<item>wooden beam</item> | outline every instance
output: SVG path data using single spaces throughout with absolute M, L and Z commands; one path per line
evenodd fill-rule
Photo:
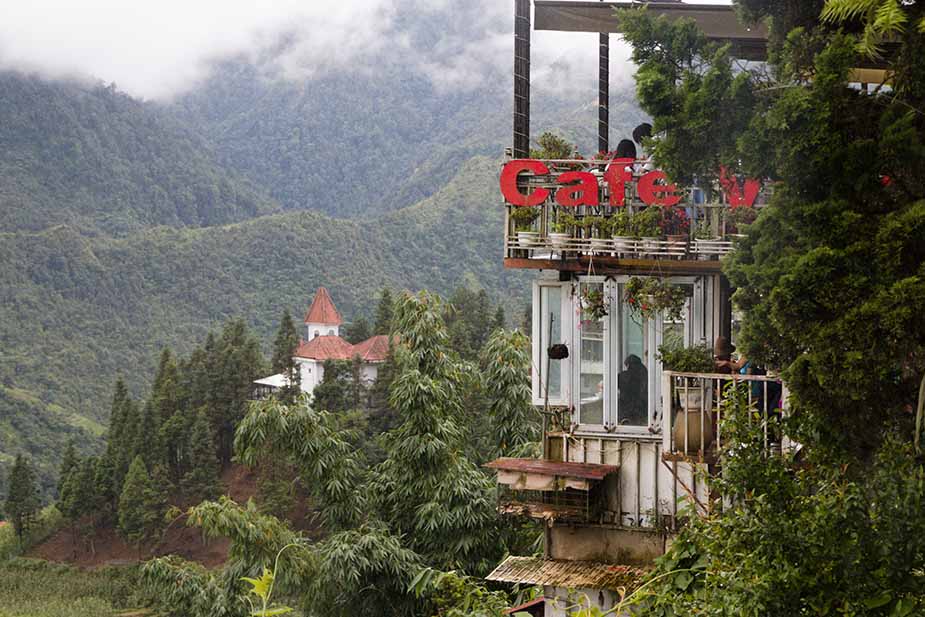
M 647 274 L 660 273 L 681 275 L 686 274 L 692 275 L 722 273 L 722 263 L 717 260 L 684 260 L 624 259 L 612 257 L 593 257 L 593 269 L 596 274 Z M 548 259 L 504 258 L 504 267 L 508 269 L 538 269 L 582 273 L 587 273 L 589 269 L 589 258 L 584 256 L 562 260 Z

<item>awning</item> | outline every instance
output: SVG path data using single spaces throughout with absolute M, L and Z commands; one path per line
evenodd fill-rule
M 510 556 L 485 578 L 490 581 L 569 588 L 574 589 L 592 589 L 618 591 L 622 588 L 629 592 L 638 587 L 646 574 L 646 570 L 637 567 L 581 561 L 549 560 L 537 557 L 526 557 Z
M 740 23 L 733 6 L 723 5 L 689 4 L 678 2 L 656 0 L 648 3 L 625 0 L 602 2 L 558 0 L 534 0 L 534 30 L 620 33 L 620 28 L 615 13 L 617 9 L 646 7 L 649 12 L 656 15 L 667 15 L 670 19 L 685 18 L 693 19 L 709 39 L 731 43 L 733 56 L 749 60 L 764 60 L 766 55 L 767 29 L 763 24 L 747 26 Z

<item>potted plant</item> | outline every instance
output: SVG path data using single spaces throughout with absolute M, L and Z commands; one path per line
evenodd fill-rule
M 713 230 L 708 220 L 704 217 L 697 222 L 694 232 L 694 252 L 696 252 L 699 260 L 709 260 L 714 252 L 718 242 L 722 240 Z
M 539 232 L 533 229 L 533 225 L 540 213 L 539 207 L 513 207 L 510 216 L 514 223 L 518 244 L 522 247 L 530 247 L 535 245 L 539 237 Z
M 632 222 L 628 211 L 624 207 L 611 217 L 611 227 L 610 229 L 615 251 L 624 256 L 635 253 L 635 239 L 632 226 Z
M 574 226 L 576 221 L 573 216 L 566 214 L 561 214 L 556 221 L 550 223 L 550 231 L 548 235 L 552 247 L 556 249 L 563 249 L 571 238 L 571 230 Z
M 709 382 L 692 386 L 689 378 L 680 376 L 675 378 L 675 393 L 681 410 L 675 415 L 673 433 L 675 448 L 686 453 L 700 450 L 701 444 L 705 450 L 713 443 L 714 436 L 712 415 L 703 403 L 710 400 L 710 389 Z M 711 373 L 714 369 L 712 349 L 704 344 L 688 348 L 664 345 L 659 348 L 659 357 L 666 370 L 687 373 Z
M 584 287 L 582 291 L 580 299 L 583 317 L 587 320 L 597 321 L 602 319 L 609 314 L 609 308 L 606 297 L 602 290 L 588 287 Z
M 659 238 L 661 234 L 660 224 L 661 216 L 659 206 L 649 206 L 634 215 L 632 222 L 635 234 L 642 239 L 642 252 L 647 253 L 654 253 L 659 251 Z
M 590 242 L 592 250 L 596 252 L 608 251 L 610 247 L 609 231 L 610 225 L 609 220 L 602 216 L 589 216 L 584 218 L 584 224 L 588 230 L 588 237 L 590 237 Z
M 624 286 L 624 300 L 628 305 L 633 313 L 645 320 L 653 319 L 663 311 L 669 319 L 680 321 L 687 297 L 687 291 L 685 287 L 673 284 L 666 279 L 655 277 L 631 277 Z
M 674 206 L 667 206 L 662 208 L 660 212 L 661 218 L 659 225 L 661 231 L 667 238 L 669 252 L 682 255 L 686 252 L 690 229 L 690 220 L 685 210 Z
M 735 237 L 741 237 L 745 235 L 745 231 L 749 225 L 753 223 L 757 218 L 758 212 L 754 207 L 742 206 L 732 207 L 728 212 L 727 218 L 728 234 Z

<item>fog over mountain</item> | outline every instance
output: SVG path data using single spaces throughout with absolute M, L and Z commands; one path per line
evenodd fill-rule
M 0 23 L 0 67 L 39 72 L 44 76 L 101 79 L 136 97 L 166 100 L 189 91 L 211 74 L 216 63 L 232 57 L 246 57 L 270 76 L 299 81 L 342 71 L 377 73 L 383 64 L 400 63 L 408 74 L 424 75 L 439 88 L 472 89 L 495 83 L 498 75 L 510 72 L 512 3 L 500 0 L 338 0 L 278 0 L 267 3 L 210 0 L 125 3 L 101 0 L 73 3 L 48 0 L 25 2 L 4 1 Z M 596 76 L 596 40 L 593 35 L 536 32 L 532 59 L 538 87 L 565 88 L 564 77 L 587 85 Z M 628 49 L 621 43 L 614 47 L 616 81 L 629 77 Z M 555 84 L 541 78 L 555 75 Z

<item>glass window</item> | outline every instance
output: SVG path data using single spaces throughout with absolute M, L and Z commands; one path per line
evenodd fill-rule
M 544 398 L 547 394 L 545 390 L 548 384 L 548 394 L 550 399 L 559 399 L 562 395 L 562 360 L 549 359 L 547 349 L 554 344 L 562 343 L 562 317 L 561 313 L 562 299 L 562 286 L 540 286 L 539 292 L 541 325 L 539 355 L 540 390 L 538 394 L 539 398 Z M 549 374 L 546 380 L 547 365 Z
M 633 313 L 623 298 L 623 285 L 619 288 L 620 306 L 619 316 L 620 322 L 620 343 L 618 347 L 619 372 L 617 376 L 617 424 L 624 426 L 647 426 L 649 422 L 648 413 L 649 372 L 650 368 L 647 340 L 649 325 L 638 315 Z
M 579 422 L 583 424 L 604 425 L 605 395 L 605 354 L 604 336 L 605 332 L 604 321 L 607 317 L 594 318 L 583 310 L 579 327 L 580 354 L 579 387 Z M 585 298 L 590 291 L 604 295 L 604 283 L 580 283 L 580 298 Z

